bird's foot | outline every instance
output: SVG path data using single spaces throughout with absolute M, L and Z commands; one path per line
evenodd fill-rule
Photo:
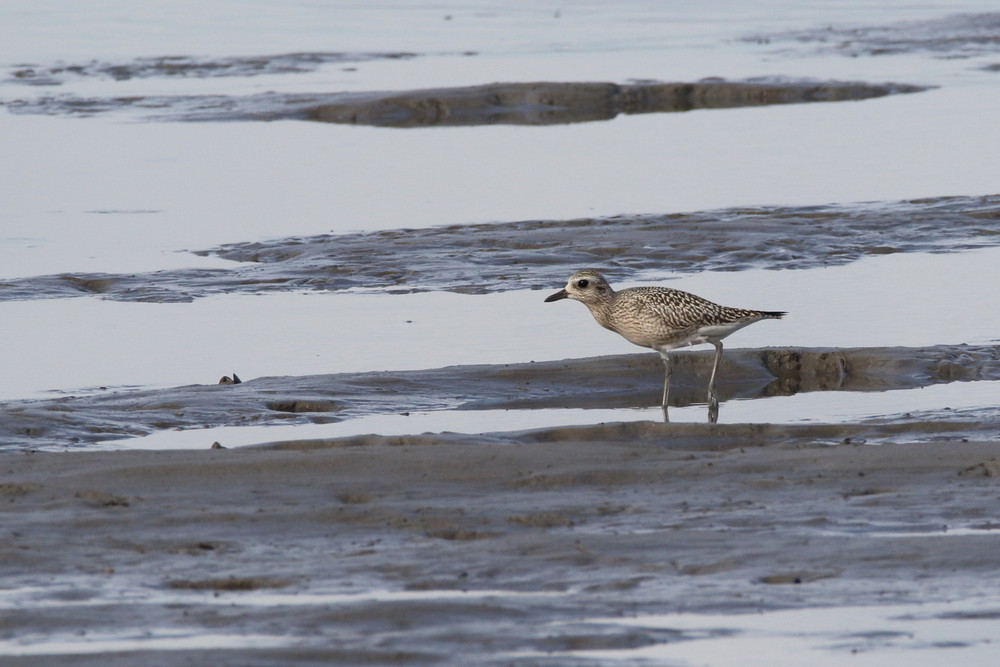
M 708 401 L 708 418 L 710 423 L 717 423 L 719 414 L 719 402 L 714 390 L 709 392 Z

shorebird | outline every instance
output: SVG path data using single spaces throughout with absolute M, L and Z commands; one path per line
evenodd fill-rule
M 744 327 L 764 319 L 780 319 L 786 312 L 752 310 L 722 306 L 690 293 L 675 289 L 651 286 L 636 287 L 615 291 L 598 271 L 588 269 L 576 272 L 569 278 L 566 287 L 546 298 L 545 303 L 568 298 L 579 301 L 586 305 L 598 323 L 636 345 L 653 349 L 660 355 L 665 367 L 662 408 L 666 418 L 672 366 L 668 353 L 677 348 L 711 342 L 716 351 L 708 388 L 709 417 L 714 422 L 718 417 L 718 401 L 715 389 L 715 379 L 723 350 L 722 339 Z

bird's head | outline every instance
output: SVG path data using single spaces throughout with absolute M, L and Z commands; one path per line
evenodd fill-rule
M 572 275 L 563 289 L 546 298 L 544 302 L 550 302 L 568 298 L 580 301 L 588 305 L 601 303 L 610 299 L 614 292 L 605 279 L 599 272 L 591 269 L 586 269 L 577 272 Z

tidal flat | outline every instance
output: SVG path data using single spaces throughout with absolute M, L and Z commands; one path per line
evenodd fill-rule
M 553 10 L 532 4 L 267 3 L 225 0 L 196 22 L 167 3 L 66 3 L 49 13 L 17 0 L 0 8 L 0 132 L 4 155 L 0 185 L 0 513 L 0 661 L 14 665 L 528 664 L 884 664 L 889 660 L 994 664 L 1000 599 L 988 584 L 997 570 L 1000 461 L 1000 313 L 995 289 L 1000 247 L 997 12 L 987 3 L 702 3 L 684 7 L 634 0 L 607 7 L 575 2 Z M 719 377 L 720 423 L 707 422 L 704 392 L 711 351 L 677 352 L 669 423 L 660 411 L 661 361 L 599 328 L 580 305 L 542 301 L 582 267 L 602 269 L 615 285 L 668 284 L 726 304 L 790 312 L 729 338 Z

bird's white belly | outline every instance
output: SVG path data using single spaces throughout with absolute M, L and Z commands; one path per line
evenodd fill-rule
M 671 340 L 658 342 L 650 346 L 661 354 L 674 349 L 706 343 L 721 339 L 753 322 L 751 320 L 720 325 L 704 326 L 686 336 L 680 336 Z
M 702 339 L 697 342 L 707 342 L 711 339 L 721 339 L 738 330 L 752 323 L 752 320 L 747 321 L 743 321 L 728 323 L 723 325 L 705 326 L 698 329 L 697 336 Z

